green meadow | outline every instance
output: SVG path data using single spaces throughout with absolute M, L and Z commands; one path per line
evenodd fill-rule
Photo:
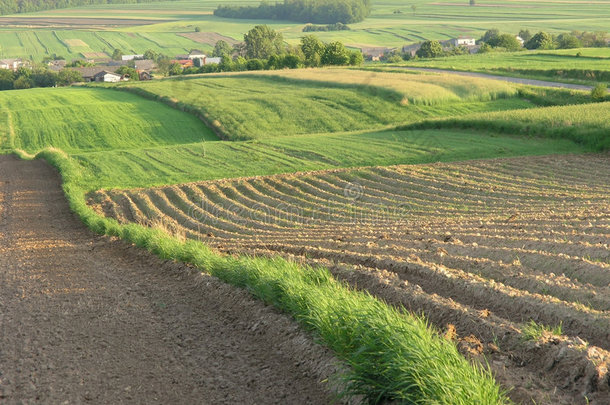
M 435 76 L 438 80 L 428 75 L 409 75 L 397 73 L 385 73 L 379 74 L 359 71 L 349 72 L 331 69 L 305 70 L 281 73 L 205 75 L 123 85 L 154 98 L 161 98 L 193 108 L 202 115 L 208 117 L 211 124 L 225 135 L 227 139 L 239 140 L 301 134 L 322 133 L 376 129 L 417 121 L 425 118 L 464 114 L 478 112 L 530 107 L 528 103 L 516 97 L 516 89 L 501 82 L 482 80 L 472 81 L 471 86 L 464 86 L 454 77 Z M 350 76 L 350 81 L 333 81 L 333 77 Z M 331 72 L 330 76 L 322 73 Z
M 442 69 L 490 73 L 509 76 L 518 76 L 535 78 L 582 82 L 588 84 L 599 82 L 610 82 L 610 48 L 584 48 L 578 49 L 492 53 L 454 56 L 431 59 L 418 59 L 399 64 L 405 66 L 437 68 Z
M 125 91 L 100 87 L 20 90 L 0 93 L 0 119 L 3 123 L 2 150 L 20 149 L 33 154 L 46 147 L 58 148 L 70 154 L 82 169 L 83 187 L 90 191 L 101 188 L 129 188 L 223 178 L 347 167 L 404 164 L 511 156 L 577 152 L 596 149 L 596 143 L 583 141 L 592 127 L 605 129 L 609 113 L 605 104 L 583 105 L 545 109 L 535 108 L 545 100 L 552 104 L 564 104 L 569 101 L 587 102 L 587 95 L 568 91 L 513 90 L 499 98 L 488 97 L 482 90 L 495 92 L 498 88 L 486 87 L 485 81 L 465 92 L 460 88 L 459 95 L 472 101 L 455 101 L 432 87 L 426 104 L 403 103 L 408 81 L 415 86 L 428 83 L 435 75 L 383 74 L 363 85 L 345 83 L 328 84 L 329 76 L 337 74 L 333 69 L 320 75 L 310 70 L 286 77 L 250 74 L 240 74 L 171 79 L 127 85 L 147 98 Z M 540 116 L 539 127 L 549 130 L 571 119 L 570 132 L 547 137 L 544 133 L 503 130 L 485 122 L 512 122 L 516 116 L 535 122 Z M 455 83 L 439 75 L 438 85 L 444 90 L 455 89 Z M 196 115 L 202 117 L 227 139 L 222 142 Z M 525 121 L 524 127 L 533 128 L 533 122 Z M 389 83 L 397 83 L 393 91 Z M 469 99 L 475 93 L 479 99 Z
M 95 150 L 109 150 L 189 143 L 204 140 L 213 141 L 218 139 L 213 132 L 195 117 L 181 112 L 163 104 L 143 99 L 137 96 L 104 89 L 74 88 L 57 88 L 4 91 L 0 92 L 0 118 L 5 129 L 3 149 L 15 148 L 34 153 L 46 147 L 58 148 L 70 153 Z

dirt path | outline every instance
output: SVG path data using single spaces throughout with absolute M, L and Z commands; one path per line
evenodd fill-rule
M 488 79 L 497 80 L 508 82 L 535 86 L 559 88 L 575 90 L 591 91 L 592 86 L 574 84 L 550 81 L 545 81 L 532 79 L 512 77 L 488 74 L 482 73 L 450 70 L 430 68 L 402 67 L 398 67 L 410 70 L 435 73 L 441 73 L 458 75 L 472 77 L 476 77 Z
M 25 162 L 11 156 L 0 156 L 0 403 L 174 403 L 205 404 L 330 403 L 331 395 L 320 381 L 335 370 L 336 363 L 327 351 L 316 345 L 286 317 L 250 297 L 247 293 L 173 263 L 166 263 L 122 242 L 93 235 L 71 214 L 60 188 L 59 176 L 43 161 Z

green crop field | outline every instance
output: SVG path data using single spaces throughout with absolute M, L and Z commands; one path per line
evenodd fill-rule
M 244 34 L 256 24 L 264 23 L 282 32 L 289 43 L 296 43 L 302 35 L 303 24 L 278 21 L 225 19 L 211 15 L 219 3 L 211 1 L 179 1 L 122 5 L 111 4 L 0 17 L 3 27 L 0 31 L 0 57 L 30 57 L 39 60 L 48 53 L 59 53 L 67 57 L 84 57 L 80 49 L 67 49 L 54 33 L 61 38 L 67 35 L 86 42 L 85 53 L 102 53 L 117 45 L 127 52 L 140 52 L 151 49 L 173 55 L 197 47 L 209 51 L 219 34 L 240 41 Z M 447 39 L 462 35 L 480 36 L 488 29 L 496 27 L 503 31 L 516 33 L 522 28 L 534 31 L 544 30 L 554 32 L 608 30 L 610 14 L 610 2 L 604 1 L 590 2 L 577 0 L 544 2 L 526 2 L 518 0 L 487 0 L 472 8 L 467 2 L 415 0 L 407 4 L 397 0 L 387 0 L 382 2 L 374 2 L 371 16 L 362 22 L 351 25 L 351 31 L 325 32 L 316 33 L 325 41 L 339 40 L 353 47 L 397 47 L 427 39 Z M 221 3 L 224 4 L 258 4 L 256 0 Z M 194 39 L 185 38 L 184 34 L 194 34 L 195 28 L 202 30 Z M 92 40 L 91 35 L 97 33 L 102 37 L 101 41 Z M 411 4 L 417 6 L 414 14 L 411 8 Z
M 273 136 L 375 129 L 420 120 L 427 117 L 467 114 L 471 112 L 530 107 L 530 104 L 516 97 L 516 88 L 503 82 L 483 80 L 463 80 L 455 77 L 350 71 L 347 75 L 342 75 L 340 70 L 326 69 L 276 73 L 223 74 L 130 84 L 126 86 L 160 97 L 168 98 L 194 107 L 210 120 L 228 139 L 239 140 Z M 343 76 L 351 78 L 339 80 Z
M 407 66 L 438 68 L 452 70 L 471 71 L 504 75 L 570 81 L 577 81 L 585 83 L 604 82 L 610 82 L 610 48 L 585 48 L 581 49 L 556 50 L 548 51 L 528 51 L 505 53 L 492 53 L 454 56 L 431 59 L 420 59 L 399 64 Z
M 5 114 L 4 121 L 9 129 L 2 147 L 22 149 L 33 153 L 43 148 L 51 146 L 71 153 L 86 150 L 111 150 L 160 145 L 169 145 L 217 139 L 213 132 L 195 117 L 178 111 L 162 104 L 142 99 L 135 95 L 119 93 L 111 90 L 79 88 L 64 88 L 60 89 L 40 89 L 5 91 L 0 92 L 0 108 Z

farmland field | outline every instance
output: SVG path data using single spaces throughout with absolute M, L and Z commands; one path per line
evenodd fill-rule
M 215 181 L 127 191 L 101 191 L 90 194 L 89 203 L 101 213 L 128 222 L 161 227 L 174 235 L 201 240 L 224 252 L 257 255 L 280 255 L 330 268 L 334 274 L 389 301 L 425 314 L 440 329 L 456 327 L 454 337 L 475 357 L 484 353 L 492 358 L 492 368 L 509 381 L 513 372 L 520 373 L 522 378 L 539 387 L 562 380 L 562 395 L 576 395 L 585 383 L 589 400 L 604 398 L 606 390 L 595 381 L 607 381 L 608 371 L 603 365 L 608 358 L 610 335 L 610 276 L 609 231 L 610 160 L 607 155 L 587 156 L 543 157 L 487 160 L 459 163 L 411 166 L 377 167 Z M 523 341 L 530 319 L 541 325 L 561 326 L 561 337 L 543 333 L 536 349 Z M 564 367 L 583 368 L 574 374 Z M 545 402 L 554 399 L 549 390 Z M 570 352 L 568 361 L 561 352 Z
M 14 43 L 15 36 L 27 36 L 31 31 L 48 44 L 47 49 L 62 49 L 62 43 L 53 39 L 53 30 L 69 31 L 77 40 L 99 30 L 104 35 L 110 33 L 121 35 L 127 42 L 124 47 L 138 53 L 151 49 L 168 53 L 183 53 L 195 47 L 210 51 L 210 43 L 205 39 L 221 35 L 240 41 L 244 34 L 256 24 L 263 23 L 281 31 L 288 42 L 295 44 L 302 35 L 303 24 L 280 21 L 224 19 L 211 15 L 219 2 L 205 1 L 181 0 L 168 2 L 128 4 L 111 4 L 0 17 L 4 29 L 0 33 L 2 47 L 0 57 L 30 56 L 39 61 L 47 52 L 39 42 Z M 518 0 L 488 0 L 473 7 L 468 6 L 468 2 L 437 2 L 426 0 L 415 0 L 408 4 L 395 0 L 389 0 L 382 2 L 374 2 L 371 16 L 361 23 L 351 24 L 351 31 L 323 32 L 317 33 L 323 41 L 339 40 L 353 47 L 397 47 L 427 39 L 447 39 L 461 35 L 481 36 L 486 30 L 495 27 L 503 31 L 517 33 L 520 29 L 543 30 L 554 32 L 607 30 L 610 16 L 610 3 L 606 1 L 589 2 L 579 0 L 535 3 Z M 183 34 L 193 33 L 197 26 L 203 34 L 210 33 L 198 42 L 185 38 Z M 91 46 L 92 52 L 108 52 L 108 46 L 83 40 Z M 78 52 L 62 51 L 65 57 L 81 57 Z M 240 4 L 259 4 L 254 0 L 234 2 Z M 4 45 L 4 37 L 11 41 L 11 46 Z M 416 5 L 416 13 L 412 12 L 411 5 Z M 108 41 L 114 45 L 121 42 Z
M 593 83 L 597 81 L 606 82 L 610 81 L 610 48 L 585 48 L 579 49 L 544 51 L 534 51 L 506 53 L 493 53 L 455 56 L 432 59 L 423 59 L 400 64 L 415 67 L 426 67 L 455 70 L 491 73 L 509 76 L 538 77 L 545 79 L 552 78 L 559 81 L 578 80 L 589 83 Z
M 59 89 L 40 89 L 5 91 L 0 92 L 0 108 L 4 113 L 3 127 L 6 131 L 4 142 L 0 141 L 0 149 L 22 149 L 32 153 L 46 147 L 56 147 L 70 153 L 81 151 L 129 149 L 147 146 L 179 144 L 205 140 L 212 141 L 217 139 L 213 132 L 195 117 L 178 111 L 162 104 L 146 100 L 130 94 L 122 94 L 112 90 L 77 88 L 63 88 Z
M 214 126 L 226 134 L 228 139 L 248 139 L 275 136 L 314 133 L 322 133 L 382 128 L 393 124 L 408 123 L 428 117 L 465 114 L 471 112 L 489 111 L 528 107 L 532 105 L 517 98 L 515 87 L 499 81 L 458 79 L 448 76 L 350 71 L 347 79 L 339 70 L 327 69 L 308 70 L 304 69 L 290 72 L 225 74 L 183 78 L 166 82 L 158 81 L 126 85 L 146 92 L 156 97 L 166 97 L 194 107 L 215 121 Z
M 0 150 L 45 159 L 59 169 L 70 208 L 93 230 L 148 249 L 166 260 L 183 262 L 242 288 L 287 313 L 349 366 L 347 393 L 407 402 L 428 401 L 456 404 L 506 403 L 502 389 L 516 402 L 606 405 L 610 318 L 608 237 L 610 161 L 607 154 L 608 103 L 592 103 L 589 93 L 513 86 L 503 82 L 457 78 L 453 76 L 337 69 L 308 70 L 195 76 L 120 85 L 7 91 L 0 94 Z M 13 172 L 11 181 L 0 180 L 0 203 L 25 197 L 36 208 L 35 193 L 1 194 L 29 176 Z M 87 242 L 82 251 L 100 252 L 114 264 L 122 260 L 100 240 Z M 182 317 L 182 305 L 153 301 L 158 317 L 175 311 Z M 76 50 L 94 39 L 66 36 L 61 41 Z M 58 221 L 45 224 L 72 240 Z M 3 158 L 1 169 L 15 161 Z M 193 339 L 197 347 L 205 335 Z

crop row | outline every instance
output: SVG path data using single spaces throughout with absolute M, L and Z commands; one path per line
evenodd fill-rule
M 517 337 L 523 325 L 532 320 L 545 325 L 561 325 L 567 338 L 561 341 L 583 357 L 582 361 L 599 372 L 584 379 L 599 386 L 589 389 L 589 400 L 600 394 L 599 382 L 608 376 L 603 370 L 610 339 L 610 201 L 610 161 L 607 156 L 584 156 L 520 158 L 449 164 L 365 168 L 194 183 L 177 186 L 127 191 L 100 191 L 90 196 L 90 203 L 96 209 L 123 222 L 136 222 L 164 229 L 176 235 L 200 240 L 225 252 L 264 255 L 279 254 L 309 263 L 324 264 L 346 280 L 362 286 L 392 302 L 425 312 L 438 327 L 454 324 L 461 336 L 473 335 L 486 344 L 499 341 L 511 356 L 522 358 L 534 375 L 541 366 L 529 350 L 522 347 Z M 566 385 L 575 392 L 583 389 L 582 375 Z M 541 350 L 561 365 L 551 342 Z M 593 353 L 576 348 L 576 342 L 587 342 Z M 554 367 L 549 378 L 567 378 Z M 436 314 L 428 311 L 440 305 L 444 309 Z M 390 291 L 379 284 L 394 286 Z

